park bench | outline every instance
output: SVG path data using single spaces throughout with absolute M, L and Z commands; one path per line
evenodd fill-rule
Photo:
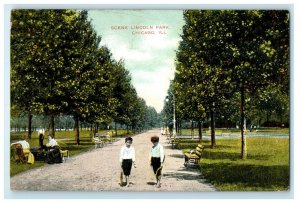
M 168 143 L 169 145 L 171 142 L 171 138 L 172 138 L 170 134 L 166 134 Z
M 95 149 L 99 147 L 103 147 L 107 144 L 110 143 L 110 144 L 114 142 L 115 140 L 116 142 L 116 139 L 109 135 L 108 134 L 104 135 L 102 133 L 102 135 L 98 133 L 97 134 L 96 132 L 95 137 L 93 137 L 93 140 L 95 144 Z
M 64 150 L 60 149 L 61 157 L 62 157 L 62 161 L 65 162 L 67 157 L 68 160 L 69 158 L 69 150 Z
M 60 153 L 62 160 L 62 162 L 66 162 L 67 158 L 68 160 L 69 158 L 70 153 L 68 149 L 62 149 L 61 145 L 62 146 L 66 147 L 66 144 L 57 139 L 57 142 L 59 147 Z
M 99 147 L 100 148 L 104 146 L 104 141 L 102 139 L 103 136 L 99 134 L 96 134 L 94 138 L 93 136 L 93 141 L 95 145 L 95 149 Z
M 190 152 L 184 154 L 185 156 L 185 161 L 184 166 L 187 167 L 190 165 L 195 164 L 199 164 L 201 158 L 204 150 L 204 146 L 200 144 L 198 144 L 195 150 L 191 150 Z
M 178 139 L 176 138 L 171 138 L 170 142 L 172 146 L 172 149 L 174 149 L 178 147 Z

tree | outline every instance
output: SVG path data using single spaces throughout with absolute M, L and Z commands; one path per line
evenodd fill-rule
M 120 60 L 120 61 L 114 63 L 114 64 L 111 76 L 112 76 L 113 94 L 117 101 L 116 113 L 113 118 L 114 118 L 115 122 L 117 122 L 121 124 L 129 125 L 130 123 L 130 118 L 129 111 L 133 97 L 135 97 L 133 88 L 131 84 L 131 77 L 129 71 L 125 68 L 125 64 L 124 60 Z
M 243 11 L 225 10 L 206 10 L 200 11 L 191 10 L 183 12 L 186 23 L 183 28 L 182 42 L 180 44 L 177 56 L 178 63 L 177 68 L 178 74 L 185 72 L 187 79 L 194 81 L 193 72 L 197 75 L 196 85 L 201 88 L 196 90 L 199 95 L 198 98 L 206 109 L 210 111 L 212 116 L 211 121 L 213 127 L 214 113 L 214 109 L 223 104 L 221 100 L 228 99 L 238 92 L 240 96 L 240 106 L 241 150 L 241 158 L 247 158 L 246 143 L 244 132 L 245 110 L 247 98 L 246 97 L 260 88 L 265 87 L 275 82 L 280 82 L 285 88 L 287 83 L 287 76 L 289 52 L 288 37 L 289 30 L 288 21 L 289 16 L 287 11 L 267 11 L 247 10 Z M 204 93 L 204 97 L 200 97 L 201 93 Z
M 76 128 L 78 129 L 78 122 L 87 116 L 89 100 L 95 91 L 93 77 L 96 69 L 96 52 L 100 41 L 87 18 L 87 11 L 77 12 L 73 10 L 18 10 L 13 14 L 12 31 L 12 53 L 13 69 L 12 80 L 13 88 L 12 95 L 18 95 L 14 98 L 22 98 L 15 101 L 19 104 L 18 105 L 25 106 L 27 110 L 34 110 L 39 113 L 51 115 L 50 130 L 54 137 L 54 116 L 63 113 L 68 113 L 74 116 Z M 79 131 L 77 129 L 76 142 L 79 144 Z M 15 90 L 21 90 L 21 92 L 14 93 Z
M 203 120 L 206 115 L 206 113 L 210 115 L 211 121 L 211 146 L 213 149 L 216 145 L 215 138 L 215 109 L 222 104 L 221 103 L 222 99 L 224 99 L 225 91 L 229 89 L 230 82 L 228 81 L 224 84 L 225 73 L 220 66 L 214 63 L 213 59 L 216 58 L 217 47 L 212 47 L 213 45 L 220 46 L 220 44 L 216 44 L 213 35 L 208 34 L 212 28 L 211 24 L 215 23 L 215 20 L 210 16 L 211 12 L 193 11 L 184 11 L 184 18 L 186 23 L 183 28 L 182 41 L 181 41 L 177 52 L 175 81 L 177 81 L 177 86 L 178 92 L 181 92 L 180 99 L 181 97 L 183 102 L 181 105 L 183 110 L 189 108 L 190 108 L 185 114 L 198 120 L 198 126 L 201 126 L 201 120 Z M 199 136 L 201 142 L 201 129 L 199 129 L 200 134 Z
M 47 80 L 51 74 L 47 69 L 42 69 L 46 66 L 50 68 L 50 69 L 57 66 L 57 62 L 49 60 L 51 54 L 50 41 L 54 43 L 53 34 L 57 27 L 55 27 L 55 19 L 56 13 L 50 10 L 13 10 L 11 20 L 11 74 L 11 92 L 12 104 L 16 105 L 21 109 L 28 112 L 28 135 L 30 138 L 31 132 L 31 125 L 32 113 L 44 113 L 44 104 L 43 100 L 50 94 L 46 93 L 45 88 L 51 88 L 51 84 L 47 83 Z M 51 109 L 53 106 L 49 106 Z

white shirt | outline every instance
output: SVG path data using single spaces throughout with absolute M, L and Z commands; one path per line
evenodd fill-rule
M 122 146 L 122 147 L 120 151 L 120 159 L 119 159 L 121 163 L 123 160 L 124 159 L 132 159 L 133 163 L 135 160 L 135 150 L 133 146 L 128 147 L 126 145 Z
M 164 151 L 162 145 L 158 143 L 157 145 L 152 147 L 150 151 L 150 155 L 149 159 L 151 159 L 151 157 L 160 157 L 160 161 L 163 162 L 164 158 Z
M 48 147 L 53 147 L 58 145 L 56 140 L 52 138 L 53 139 L 50 139 L 48 143 L 45 145 Z

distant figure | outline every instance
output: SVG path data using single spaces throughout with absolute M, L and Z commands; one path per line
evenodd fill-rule
M 45 149 L 46 148 L 44 144 L 43 145 L 44 136 L 41 132 L 39 135 L 39 148 L 41 149 Z
M 149 157 L 150 161 L 150 165 L 153 167 L 154 175 L 155 173 L 157 184 L 156 182 L 156 187 L 161 187 L 161 182 L 160 184 L 161 178 L 161 172 L 163 167 L 164 157 L 164 152 L 163 148 L 161 144 L 159 144 L 159 138 L 158 136 L 154 136 L 150 138 L 153 145 L 150 151 L 150 155 Z
M 127 137 L 126 139 L 125 137 L 125 145 L 123 145 L 120 151 L 120 156 L 119 158 L 121 167 L 120 182 L 121 187 L 123 184 L 123 174 L 125 175 L 126 181 L 126 186 L 129 187 L 129 178 L 131 171 L 132 165 L 133 163 L 135 167 L 135 150 L 133 146 L 132 145 L 133 140 L 131 137 Z
M 164 130 L 162 126 L 161 128 L 161 135 L 165 134 L 164 133 Z

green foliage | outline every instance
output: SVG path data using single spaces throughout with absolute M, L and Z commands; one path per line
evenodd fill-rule
M 189 102 L 188 99 L 193 97 L 189 94 L 194 92 L 197 101 L 202 103 L 202 105 L 207 111 L 213 100 L 217 108 L 222 107 L 222 101 L 227 98 L 230 98 L 234 92 L 239 91 L 241 83 L 245 83 L 247 91 L 254 92 L 257 88 L 265 86 L 280 80 L 282 85 L 286 87 L 286 82 L 288 70 L 288 58 L 289 54 L 288 41 L 288 12 L 284 11 L 257 11 L 253 10 L 245 11 L 223 10 L 207 10 L 203 11 L 191 10 L 184 11 L 184 18 L 186 22 L 183 28 L 182 40 L 178 49 L 177 56 L 177 63 L 175 79 L 177 83 L 175 89 L 184 96 L 182 107 L 187 108 Z M 283 61 L 280 65 L 274 63 L 274 61 Z M 197 106 L 191 107 L 197 112 Z M 282 43 L 275 43 L 276 39 Z M 193 114 L 190 110 L 188 114 Z
M 177 146 L 181 149 L 195 149 L 197 147 L 198 143 L 199 142 L 186 142 L 178 141 L 178 142 Z
M 12 110 L 11 114 L 15 118 L 27 112 L 36 115 L 60 115 L 73 116 L 75 128 L 79 129 L 79 121 L 98 125 L 102 123 L 110 123 L 114 120 L 123 124 L 129 125 L 134 128 L 144 128 L 148 125 L 153 127 L 153 110 L 148 110 L 144 101 L 138 97 L 136 91 L 132 85 L 130 75 L 126 69 L 123 61 L 117 62 L 112 59 L 112 55 L 107 47 L 98 47 L 101 39 L 96 33 L 88 19 L 88 12 L 84 10 L 80 11 L 74 10 L 12 10 L 11 39 L 11 98 Z M 77 144 L 79 144 L 79 130 L 75 135 Z
M 176 62 L 175 80 L 169 87 L 175 93 L 177 106 L 176 111 L 181 119 L 188 119 L 200 121 L 205 119 L 206 114 L 211 116 L 211 128 L 214 129 L 214 113 L 219 114 L 218 118 L 226 122 L 239 123 L 243 142 L 244 144 L 243 127 L 245 119 L 259 120 L 261 115 L 254 114 L 255 109 L 271 110 L 275 106 L 275 110 L 279 116 L 288 112 L 288 92 L 289 46 L 289 12 L 282 10 L 187 10 L 183 12 L 185 23 L 183 29 L 182 40 L 178 48 Z M 244 159 L 244 151 L 247 146 L 243 145 L 242 155 Z M 275 91 L 277 96 L 273 95 Z

